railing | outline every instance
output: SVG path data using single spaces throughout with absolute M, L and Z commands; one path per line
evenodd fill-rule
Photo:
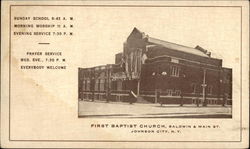
M 122 91 L 115 90 L 111 90 L 111 93 L 122 94 L 129 94 L 130 90 L 120 90 Z
M 183 97 L 179 96 L 172 95 L 168 95 L 168 92 L 165 91 L 160 93 L 159 99 L 156 100 L 156 96 L 155 91 L 141 91 L 140 94 L 140 96 L 144 98 L 144 100 L 146 100 L 153 103 L 172 104 L 178 104 L 182 102 L 184 103 L 182 104 L 196 104 L 198 100 L 199 103 L 203 102 L 202 101 L 202 94 L 192 93 L 187 93 L 183 94 Z M 127 102 L 125 101 L 130 101 L 130 90 L 125 90 L 119 91 L 111 90 L 110 93 L 110 101 L 122 101 Z M 91 99 L 93 98 L 101 100 L 106 100 L 107 96 L 106 93 L 108 92 L 104 91 L 84 91 L 80 92 L 80 98 L 85 99 Z M 223 104 L 223 95 L 222 95 L 218 97 L 218 95 L 207 95 L 206 97 L 208 105 L 209 104 L 215 105 L 219 105 Z M 229 105 L 232 105 L 232 101 L 231 99 L 227 99 L 225 102 Z
M 155 95 L 155 91 L 140 91 L 140 94 L 143 95 Z

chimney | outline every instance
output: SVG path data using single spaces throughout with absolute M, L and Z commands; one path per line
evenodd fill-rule
M 202 52 L 205 53 L 208 51 L 204 49 L 198 45 L 194 48 L 197 49 Z
M 204 49 L 198 45 L 194 48 L 202 52 L 208 56 L 211 57 L 211 52 L 207 51 L 209 50 Z

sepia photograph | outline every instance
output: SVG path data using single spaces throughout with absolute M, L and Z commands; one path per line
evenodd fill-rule
M 130 118 L 232 118 L 232 68 L 223 67 L 223 59 L 214 58 L 210 51 L 198 45 L 194 47 L 190 47 L 152 37 L 134 26 L 126 40 L 125 38 L 121 52 L 117 53 L 113 56 L 115 63 L 111 64 L 105 64 L 93 67 L 83 68 L 78 68 L 78 116 L 82 118 L 87 117 L 98 117 L 113 118 L 117 117 Z

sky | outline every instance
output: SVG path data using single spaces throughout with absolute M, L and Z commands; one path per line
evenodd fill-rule
M 224 7 L 167 7 L 153 8 L 149 7 L 145 8 L 131 7 L 133 8 L 123 7 L 119 8 L 113 7 L 96 8 L 91 7 L 89 8 L 83 8 L 77 11 L 77 24 L 78 30 L 77 35 L 78 39 L 76 44 L 80 45 L 83 52 L 77 56 L 84 57 L 79 62 L 81 67 L 89 67 L 111 63 L 114 63 L 115 59 L 115 54 L 123 51 L 123 43 L 134 28 L 136 26 L 139 30 L 152 37 L 179 44 L 191 47 L 198 45 L 212 52 L 212 57 L 223 59 L 223 66 L 233 68 L 232 64 L 240 55 L 240 29 L 241 25 L 240 20 L 240 8 Z

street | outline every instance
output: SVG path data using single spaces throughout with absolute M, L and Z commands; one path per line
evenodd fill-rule
M 98 118 L 96 117 L 103 118 L 232 118 L 231 111 L 231 106 L 222 107 L 221 105 L 209 105 L 206 107 L 201 107 L 203 106 L 198 107 L 195 105 L 185 105 L 181 107 L 178 105 L 165 105 L 161 106 L 160 104 L 149 104 L 137 103 L 131 104 L 124 102 L 111 102 L 107 103 L 104 101 L 95 100 L 94 102 L 90 101 L 79 101 L 78 117 L 85 117 L 91 118 L 89 117 Z

